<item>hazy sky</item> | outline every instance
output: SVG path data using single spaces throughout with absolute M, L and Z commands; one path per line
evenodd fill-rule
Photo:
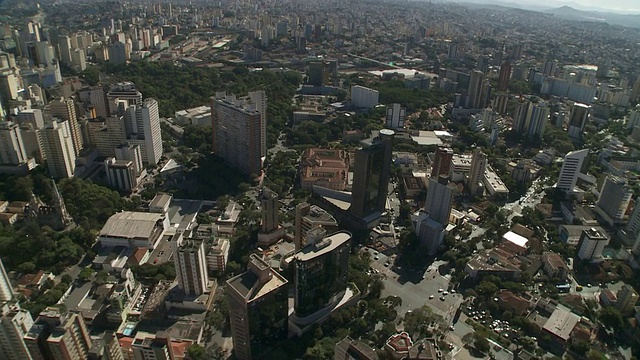
M 635 13 L 640 12 L 640 0 L 572 0 L 574 1 L 568 0 L 564 1 L 560 0 L 551 0 L 553 1 L 544 2 L 544 5 L 551 5 L 555 3 L 557 5 L 566 5 L 578 8 L 594 8 L 615 10 L 617 12 L 626 12 Z M 524 3 L 531 3 L 541 5 L 542 3 L 529 0 L 525 0 Z

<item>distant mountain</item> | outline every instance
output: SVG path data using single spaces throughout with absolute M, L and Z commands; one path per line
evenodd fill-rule
M 589 11 L 582 11 L 569 6 L 562 6 L 562 7 L 546 10 L 543 12 L 562 18 L 572 20 L 587 21 L 604 22 L 613 25 L 618 25 L 628 27 L 640 28 L 640 14 L 627 15 L 607 12 Z

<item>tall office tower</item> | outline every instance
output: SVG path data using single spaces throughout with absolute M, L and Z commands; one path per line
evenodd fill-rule
M 521 45 L 514 45 L 511 49 L 511 58 L 516 61 L 517 61 L 520 59 L 521 59 L 523 51 L 523 46 Z
M 596 77 L 599 78 L 603 78 L 608 77 L 611 67 L 611 60 L 609 59 L 604 59 L 606 60 L 600 62 L 598 65 L 596 73 Z
M 116 41 L 108 47 L 108 54 L 109 62 L 115 64 L 125 64 L 129 59 L 129 55 L 127 50 L 127 46 L 124 42 Z
M 181 246 L 179 247 L 174 255 L 174 260 L 176 271 L 176 275 L 180 288 L 185 294 L 190 295 L 199 296 L 208 290 L 208 280 L 207 265 L 203 240 L 185 240 Z
M 303 248 L 306 244 L 314 241 L 312 231 L 318 229 L 324 229 L 326 233 L 327 231 L 332 232 L 338 229 L 338 223 L 334 217 L 320 207 L 306 203 L 299 203 L 295 209 L 295 224 L 294 237 L 295 251 L 298 251 Z
M 453 158 L 454 152 L 451 148 L 445 147 L 438 147 L 436 150 L 432 166 L 431 177 L 436 178 L 441 175 L 448 176 L 450 171 L 452 158 Z
M 376 142 L 369 147 L 358 150 L 355 155 L 354 174 L 354 179 L 352 187 L 352 203 L 349 210 L 352 214 L 361 219 L 374 221 L 375 219 L 367 219 L 372 216 L 377 219 L 384 211 L 387 199 L 390 170 L 392 159 L 392 149 L 393 139 L 395 134 L 393 130 L 383 129 L 380 132 Z
M 440 223 L 431 218 L 427 212 L 421 212 L 416 222 L 415 233 L 421 244 L 423 246 L 427 249 L 427 254 L 431 256 L 435 255 L 438 251 L 444 240 L 444 231 L 443 224 Z
M 264 233 L 269 233 L 278 228 L 279 224 L 279 203 L 277 194 L 271 190 L 267 188 L 262 188 L 261 199 L 262 215 L 261 232 Z
M 118 160 L 112 157 L 105 159 L 104 167 L 108 184 L 111 187 L 121 191 L 130 191 L 136 188 L 138 184 L 138 178 L 132 161 L 126 160 Z
M 44 126 L 44 117 L 41 109 L 24 109 L 20 110 L 16 118 L 17 122 L 20 126 L 27 124 L 31 124 L 34 129 L 42 129 Z
M 596 228 L 591 228 L 583 231 L 577 246 L 578 250 L 577 255 L 581 260 L 591 260 L 589 261 L 597 260 L 602 258 L 602 252 L 605 246 L 609 244 L 609 239 L 606 233 Z
M 392 129 L 401 129 L 404 125 L 404 121 L 406 113 L 406 109 L 399 104 L 395 103 L 388 106 L 386 112 L 386 127 Z
M 48 360 L 54 358 L 50 348 L 47 343 L 47 338 L 50 336 L 53 329 L 60 325 L 64 319 L 64 315 L 60 313 L 59 308 L 45 308 L 38 316 L 34 324 L 24 336 L 23 339 L 33 360 Z
M 474 151 L 469 175 L 467 183 L 467 187 L 471 195 L 477 195 L 481 187 L 481 183 L 484 175 L 487 164 L 487 156 L 482 152 L 480 148 L 476 148 Z
M 582 168 L 585 159 L 589 153 L 589 149 L 578 150 L 570 152 L 564 157 L 564 161 L 561 169 L 556 187 L 561 190 L 568 193 L 573 192 L 576 185 L 577 180 Z
M 0 258 L 0 302 L 12 301 L 14 294 L 13 289 L 9 280 L 9 277 Z
M 28 155 L 26 151 L 21 132 L 21 130 L 17 124 L 10 121 L 0 121 L 0 164 L 5 165 L 17 165 L 25 163 L 28 159 Z
M 622 314 L 628 314 L 632 312 L 639 298 L 638 293 L 634 290 L 632 286 L 625 284 L 617 293 L 617 301 L 616 305 Z
M 603 183 L 596 205 L 595 210 L 610 226 L 623 223 L 628 219 L 626 214 L 634 191 L 628 186 L 626 181 L 622 178 L 617 178 L 612 176 L 608 176 Z
M 529 138 L 543 138 L 545 128 L 550 116 L 550 109 L 546 102 L 540 101 L 536 103 L 529 103 L 526 122 L 526 133 Z
M 19 81 L 17 76 L 13 69 L 2 69 L 0 72 L 0 98 L 6 101 L 9 100 L 17 100 L 19 96 Z
M 227 297 L 229 305 L 229 314 L 235 357 L 239 360 L 259 359 L 262 351 L 269 346 L 287 338 L 288 320 L 288 281 L 282 276 L 270 267 L 268 263 L 255 254 L 251 254 L 246 272 L 227 280 Z
M 236 168 L 244 174 L 252 174 L 257 176 L 262 173 L 262 162 L 266 149 L 266 139 L 262 136 L 266 135 L 264 92 L 260 92 L 262 96 L 258 94 L 244 98 L 237 98 L 233 95 L 218 92 L 212 99 L 212 115 L 213 147 L 214 153 L 222 158 L 231 166 Z
M 11 303 L 7 302 L 1 305 L 0 320 L 0 358 L 7 360 L 19 360 L 32 359 L 29 353 L 23 337 L 29 330 L 33 324 L 33 320 L 30 314 L 27 310 L 21 309 L 17 303 Z
M 28 158 L 34 158 L 37 163 L 42 163 L 47 158 L 44 154 L 44 148 L 41 131 L 43 131 L 35 128 L 30 124 L 26 124 L 20 126 L 22 141 L 23 139 L 24 148 Z
M 267 98 L 266 94 L 264 90 L 259 90 L 257 91 L 249 92 L 248 97 L 251 101 L 255 105 L 257 110 L 261 115 L 262 118 L 260 131 L 260 135 L 262 151 L 262 157 L 266 157 L 267 153 L 267 131 L 266 133 L 267 125 Z
M 636 74 L 636 79 L 634 83 L 633 84 L 630 96 L 630 101 L 633 102 L 637 101 L 640 97 L 640 76 L 637 76 Z
M 126 110 L 124 118 L 128 142 L 133 145 L 139 145 L 141 150 L 142 162 L 149 164 L 158 164 L 162 155 L 162 138 L 158 108 L 158 104 L 155 99 L 147 98 L 140 106 L 132 105 Z
M 449 219 L 452 207 L 454 189 L 453 184 L 449 185 L 449 176 L 441 175 L 436 178 L 430 178 L 429 182 L 424 210 L 429 214 L 429 218 L 445 226 L 449 223 Z
M 62 98 L 54 100 L 49 103 L 49 111 L 51 115 L 60 119 L 67 121 L 71 132 L 71 136 L 75 155 L 77 156 L 83 148 L 82 135 L 80 130 L 80 126 L 76 112 L 75 102 L 73 98 L 68 98 L 66 99 Z
M 47 339 L 47 345 L 55 360 L 68 360 L 87 359 L 89 351 L 92 345 L 91 337 L 81 314 L 74 313 L 67 315 L 63 322 L 53 330 L 51 334 Z
M 509 83 L 511 75 L 512 66 L 509 60 L 507 60 L 501 65 L 500 70 L 498 82 L 498 88 L 497 86 L 498 91 L 507 91 L 509 87 Z
M 346 291 L 351 234 L 341 231 L 312 244 L 308 244 L 293 256 L 294 266 L 294 306 L 295 316 L 300 319 L 310 316 L 327 307 L 340 301 Z
M 568 134 L 570 138 L 577 139 L 581 139 L 585 127 L 591 112 L 591 106 L 584 104 L 579 103 L 575 103 L 572 108 L 570 114 L 568 130 Z
M 57 40 L 59 40 L 58 49 L 60 54 L 59 55 L 59 60 L 65 64 L 70 66 L 72 62 L 72 57 L 71 52 L 72 48 L 71 44 L 70 37 L 66 36 L 62 36 Z
M 43 149 L 46 157 L 50 175 L 55 178 L 69 178 L 73 176 L 75 169 L 76 154 L 75 154 L 71 132 L 68 121 L 59 120 L 51 122 L 42 130 Z
M 318 61 L 313 61 L 308 64 L 308 71 L 307 75 L 309 84 L 315 86 L 322 86 L 328 83 L 329 79 L 329 72 L 327 67 L 324 61 L 320 60 Z
M 122 115 L 124 111 L 132 105 L 142 105 L 143 99 L 142 93 L 137 90 L 134 83 L 130 82 L 122 82 L 113 86 L 106 94 L 107 104 L 107 108 L 110 115 L 118 114 Z
M 474 70 L 470 75 L 469 85 L 468 90 L 468 107 L 472 109 L 477 109 L 483 107 L 481 103 L 483 88 L 484 90 L 484 74 L 478 70 Z
M 553 60 L 549 60 L 545 62 L 545 63 L 543 71 L 543 75 L 555 77 L 555 76 L 557 69 L 557 62 Z

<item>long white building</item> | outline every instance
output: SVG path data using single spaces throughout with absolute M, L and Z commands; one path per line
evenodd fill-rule
M 353 106 L 360 108 L 372 108 L 378 105 L 379 99 L 379 93 L 377 90 L 368 88 L 359 85 L 355 85 L 351 87 L 351 102 Z
M 162 138 L 159 115 L 158 104 L 155 99 L 145 99 L 142 105 L 132 105 L 126 110 L 124 118 L 127 136 L 127 140 L 131 145 L 140 145 L 142 161 L 147 164 L 158 164 L 162 155 Z

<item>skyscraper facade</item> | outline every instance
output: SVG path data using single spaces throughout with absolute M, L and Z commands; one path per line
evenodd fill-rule
M 20 308 L 18 304 L 7 302 L 1 305 L 0 314 L 0 358 L 8 360 L 21 360 L 32 359 L 29 353 L 23 338 L 29 330 L 33 324 L 33 319 L 28 311 Z
M 176 278 L 181 289 L 188 295 L 193 295 L 197 296 L 202 294 L 208 289 L 208 281 L 207 264 L 203 241 L 197 240 L 185 240 L 182 245 L 179 247 L 174 255 L 174 260 L 176 271 Z
M 162 156 L 162 136 L 159 115 L 158 104 L 155 99 L 148 98 L 143 101 L 142 105 L 132 105 L 126 110 L 124 118 L 128 142 L 132 145 L 140 145 L 142 161 L 147 164 L 157 164 Z
M 69 178 L 73 176 L 75 170 L 76 160 L 76 155 L 74 150 L 72 136 L 68 121 L 59 120 L 50 123 L 42 130 L 43 145 L 43 149 L 46 156 L 48 168 L 51 176 L 55 178 Z
M 107 104 L 107 108 L 110 115 L 117 115 L 120 109 L 123 111 L 133 105 L 142 105 L 143 98 L 142 93 L 137 90 L 134 83 L 130 82 L 121 82 L 112 87 L 106 94 Z
M 309 316 L 326 307 L 340 300 L 347 287 L 347 281 L 351 234 L 341 231 L 306 246 L 294 255 L 294 310 L 297 317 L 302 318 Z
M 603 183 L 596 205 L 595 210 L 610 226 L 623 223 L 628 219 L 627 211 L 633 195 L 633 190 L 629 187 L 624 179 L 611 176 L 608 176 Z
M 235 357 L 239 360 L 261 359 L 261 351 L 276 343 L 287 338 L 288 314 L 288 281 L 282 276 L 270 267 L 268 263 L 255 254 L 251 254 L 246 272 L 227 280 L 227 297 L 229 304 L 229 314 Z
M 386 110 L 386 127 L 392 129 L 398 129 L 404 127 L 404 121 L 406 113 L 406 109 L 400 106 L 402 104 L 395 103 L 388 106 Z
M 265 116 L 266 108 L 264 96 L 253 95 L 255 97 L 240 98 L 224 93 L 217 93 L 212 100 L 212 115 L 213 149 L 215 154 L 223 159 L 231 166 L 246 174 L 260 175 L 262 171 L 262 160 L 266 151 L 266 130 Z
M 60 119 L 67 120 L 70 131 L 75 156 L 78 156 L 83 147 L 83 142 L 75 106 L 75 102 L 73 98 L 68 98 L 66 99 L 63 98 L 54 100 L 49 103 L 49 110 L 51 115 Z
M 578 177 L 581 171 L 583 163 L 589 153 L 589 149 L 578 150 L 570 152 L 564 157 L 564 161 L 561 169 L 556 187 L 565 192 L 573 192 L 577 182 Z
M 358 218 L 363 219 L 375 214 L 381 214 L 384 210 L 388 192 L 388 186 L 390 175 L 390 170 L 392 159 L 392 145 L 394 134 L 393 130 L 382 129 L 376 143 L 368 147 L 358 150 L 355 155 L 355 162 L 354 179 L 352 189 L 352 203 L 349 211 Z
M 424 210 L 429 214 L 429 218 L 445 226 L 449 223 L 449 219 L 452 207 L 453 195 L 453 188 L 449 184 L 449 177 L 441 175 L 437 178 L 430 178 L 429 182 Z
M 89 351 L 92 345 L 91 337 L 81 314 L 72 313 L 74 314 L 68 314 L 62 323 L 52 331 L 51 335 L 47 339 L 47 344 L 55 360 L 68 360 L 87 359 Z
M 262 214 L 261 233 L 269 233 L 278 228 L 279 224 L 279 203 L 277 194 L 271 190 L 267 188 L 262 188 L 261 200 Z
M 507 60 L 501 65 L 500 70 L 498 82 L 498 88 L 497 86 L 498 91 L 507 91 L 509 87 L 509 83 L 511 75 L 512 66 L 509 60 Z
M 5 269 L 1 259 L 0 260 L 0 302 L 4 302 L 13 300 L 14 294 L 12 287 L 7 273 Z
M 454 153 L 451 148 L 443 147 L 438 147 L 436 150 L 434 160 L 432 166 L 431 177 L 436 178 L 441 175 L 448 176 L 450 171 L 451 163 Z
M 484 90 L 484 75 L 480 70 L 475 70 L 470 74 L 470 78 L 468 92 L 468 107 L 472 109 L 477 109 L 483 107 L 481 103 L 483 88 Z
M 0 164 L 7 165 L 17 165 L 26 162 L 28 157 L 19 125 L 10 121 L 0 121 Z
M 486 154 L 483 153 L 480 148 L 476 148 L 474 151 L 469 175 L 467 183 L 468 190 L 471 195 L 475 195 L 478 194 L 480 188 L 487 164 L 487 159 Z
M 568 129 L 568 135 L 573 139 L 581 139 L 585 127 L 591 112 L 591 106 L 584 104 L 579 103 L 575 103 L 572 108 L 570 113 Z

